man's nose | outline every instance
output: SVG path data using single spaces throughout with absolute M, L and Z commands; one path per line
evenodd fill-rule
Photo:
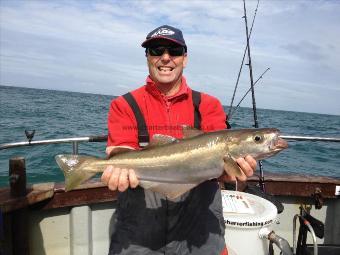
M 167 49 L 165 49 L 165 50 L 161 57 L 162 61 L 169 61 L 171 57 Z

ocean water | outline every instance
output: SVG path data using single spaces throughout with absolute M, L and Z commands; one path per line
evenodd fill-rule
M 46 90 L 14 87 L 0 86 L 0 144 L 12 142 L 26 141 L 25 130 L 36 130 L 34 140 L 63 138 L 80 136 L 103 135 L 107 133 L 107 128 L 106 124 L 108 108 L 113 96 Z M 295 173 L 306 175 L 312 175 L 336 177 L 340 177 L 340 143 L 300 141 L 289 141 L 289 148 L 274 157 L 263 161 L 264 172 Z M 0 150 L 0 187 L 8 185 L 8 159 L 15 156 L 22 156 L 26 158 L 27 177 L 28 183 L 51 182 L 63 182 L 63 176 L 54 159 L 55 155 L 63 153 L 72 153 L 72 144 L 57 144 L 16 148 L 12 149 Z M 340 137 L 340 116 L 258 109 L 258 119 L 260 127 L 275 127 L 280 129 L 283 133 L 289 135 L 329 136 Z M 253 120 L 252 108 L 239 108 L 231 121 L 232 128 L 252 128 Z M 79 147 L 79 153 L 100 156 L 105 156 L 105 143 L 82 143 Z

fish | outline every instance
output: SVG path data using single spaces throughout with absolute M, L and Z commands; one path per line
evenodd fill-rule
M 287 148 L 288 144 L 284 139 L 280 138 L 280 131 L 275 128 L 241 129 L 229 130 L 223 130 L 204 133 L 201 131 L 183 127 L 183 139 L 178 139 L 164 135 L 154 135 L 150 143 L 149 147 L 141 150 L 132 150 L 119 153 L 109 159 L 104 159 L 92 156 L 82 155 L 71 155 L 63 154 L 55 156 L 56 162 L 64 173 L 65 179 L 65 190 L 70 191 L 96 174 L 102 172 L 109 165 L 120 168 L 134 169 L 140 186 L 146 189 L 161 193 L 170 199 L 175 199 L 204 181 L 220 177 L 226 171 L 228 175 L 240 177 L 242 172 L 235 160 L 240 157 L 244 157 L 249 154 L 257 160 L 261 160 L 272 156 Z

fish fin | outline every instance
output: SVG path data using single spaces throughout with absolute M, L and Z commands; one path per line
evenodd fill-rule
M 145 147 L 145 149 L 147 149 L 151 147 L 162 146 L 160 145 L 170 144 L 175 142 L 179 142 L 177 141 L 179 140 L 174 137 L 166 135 L 160 134 L 154 134 L 148 146 Z
M 150 189 L 155 186 L 159 184 L 160 183 L 158 183 L 151 181 L 140 180 L 139 183 L 139 185 L 145 189 Z
M 199 130 L 188 125 L 182 125 L 183 139 L 194 137 L 195 137 L 204 133 L 203 131 Z
M 139 185 L 145 189 L 147 189 L 165 195 L 168 199 L 173 200 L 187 192 L 199 184 L 197 183 L 184 184 L 168 183 L 164 183 L 145 181 L 141 181 Z
M 89 163 L 85 162 L 90 159 L 95 159 L 95 157 L 88 156 L 74 155 L 56 155 L 55 159 L 59 167 L 60 167 L 64 174 L 65 180 L 65 191 L 69 191 L 75 188 L 79 185 L 92 177 L 96 174 L 96 172 L 86 171 L 82 170 L 83 167 Z
M 242 176 L 242 172 L 240 168 L 237 163 L 236 163 L 234 159 L 230 154 L 226 154 L 223 159 L 224 161 L 224 169 L 228 175 L 233 176 L 240 177 Z
M 122 154 L 132 151 L 136 150 L 132 147 L 126 146 L 127 147 L 123 146 L 114 146 L 114 147 L 111 151 L 109 155 L 108 154 L 106 158 L 108 159 L 114 156 L 117 156 L 118 154 Z
M 161 185 L 155 188 L 155 191 L 165 194 L 165 195 L 168 199 L 173 200 L 187 192 L 198 185 L 198 183 L 190 184 L 173 184 L 175 183 L 168 184 L 170 183 L 162 185 Z

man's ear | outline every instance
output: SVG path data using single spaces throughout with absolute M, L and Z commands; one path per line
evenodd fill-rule
M 183 57 L 184 57 L 183 64 L 183 68 L 185 68 L 188 62 L 188 56 L 186 52 Z

